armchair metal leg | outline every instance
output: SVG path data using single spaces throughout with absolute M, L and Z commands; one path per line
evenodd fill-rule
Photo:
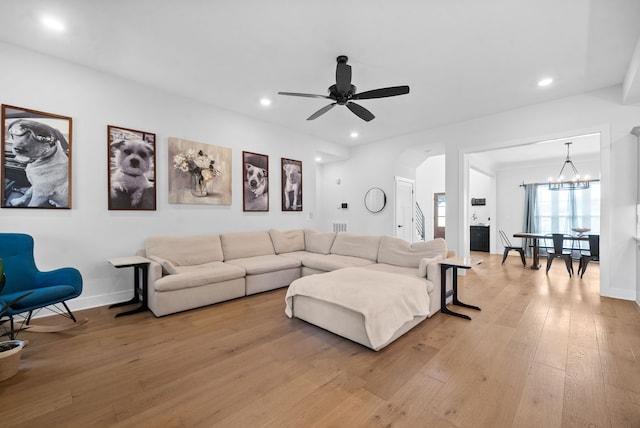
M 75 322 L 77 322 L 77 321 L 74 315 L 67 305 L 66 302 L 62 302 L 63 306 L 64 306 L 68 313 L 70 318 Z
M 502 263 L 500 264 L 504 264 L 506 259 L 508 255 L 508 251 L 510 250 L 506 249 L 505 250 L 503 254 Z

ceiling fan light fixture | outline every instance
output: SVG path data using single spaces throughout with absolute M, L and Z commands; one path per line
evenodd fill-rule
M 331 100 L 331 103 L 320 109 L 307 118 L 307 120 L 314 120 L 323 115 L 337 105 L 346 106 L 350 111 L 363 120 L 368 122 L 376 118 L 371 112 L 364 107 L 352 101 L 379 98 L 383 98 L 407 94 L 410 92 L 409 86 L 400 86 L 381 88 L 358 93 L 356 86 L 352 84 L 351 80 L 352 74 L 351 66 L 347 64 L 348 60 L 348 56 L 342 55 L 337 57 L 336 75 L 335 79 L 336 83 L 328 87 L 328 95 L 321 95 L 304 93 L 286 92 L 278 92 L 279 95 L 294 96 L 312 98 L 321 98 Z

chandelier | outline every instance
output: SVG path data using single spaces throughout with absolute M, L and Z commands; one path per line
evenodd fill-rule
M 567 153 L 566 158 L 557 179 L 549 178 L 549 190 L 560 190 L 583 189 L 588 189 L 590 186 L 590 181 L 588 176 L 581 177 L 570 158 L 569 150 L 572 142 L 568 142 L 564 144 L 567 146 Z M 573 176 L 567 179 L 563 174 L 568 164 L 573 173 Z

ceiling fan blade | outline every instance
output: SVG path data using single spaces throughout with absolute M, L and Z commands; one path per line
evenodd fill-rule
M 352 112 L 362 119 L 368 122 L 375 118 L 375 117 L 370 111 L 363 107 L 358 104 L 352 102 L 348 102 L 346 105 Z
M 367 91 L 353 95 L 352 99 L 366 99 L 381 98 L 401 95 L 409 93 L 409 86 L 397 86 L 395 87 L 391 87 L 383 88 Z
M 351 67 L 345 62 L 338 62 L 336 70 L 336 88 L 338 93 L 346 93 L 350 90 L 351 86 L 351 82 L 352 74 Z
M 337 103 L 332 103 L 328 105 L 315 112 L 315 113 L 308 117 L 307 120 L 313 120 L 324 114 L 333 108 Z
M 330 97 L 324 95 L 308 94 L 304 93 L 284 92 L 278 92 L 279 95 L 295 96 L 302 97 L 314 98 L 331 99 Z

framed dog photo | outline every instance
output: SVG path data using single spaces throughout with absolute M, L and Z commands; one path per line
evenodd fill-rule
M 1 135 L 2 142 L 1 161 L 1 178 L 3 182 L 1 197 L 2 208 L 25 208 L 70 209 L 72 198 L 72 175 L 71 166 L 72 144 L 72 118 L 3 104 L 1 118 L 3 124 Z
M 156 210 L 156 187 L 155 170 L 156 134 L 108 125 L 108 210 Z
M 281 171 L 282 177 L 281 181 L 282 185 L 282 211 L 302 211 L 302 162 L 297 160 L 281 158 Z
M 269 211 L 269 195 L 268 156 L 266 155 L 242 151 L 243 190 L 243 211 Z

